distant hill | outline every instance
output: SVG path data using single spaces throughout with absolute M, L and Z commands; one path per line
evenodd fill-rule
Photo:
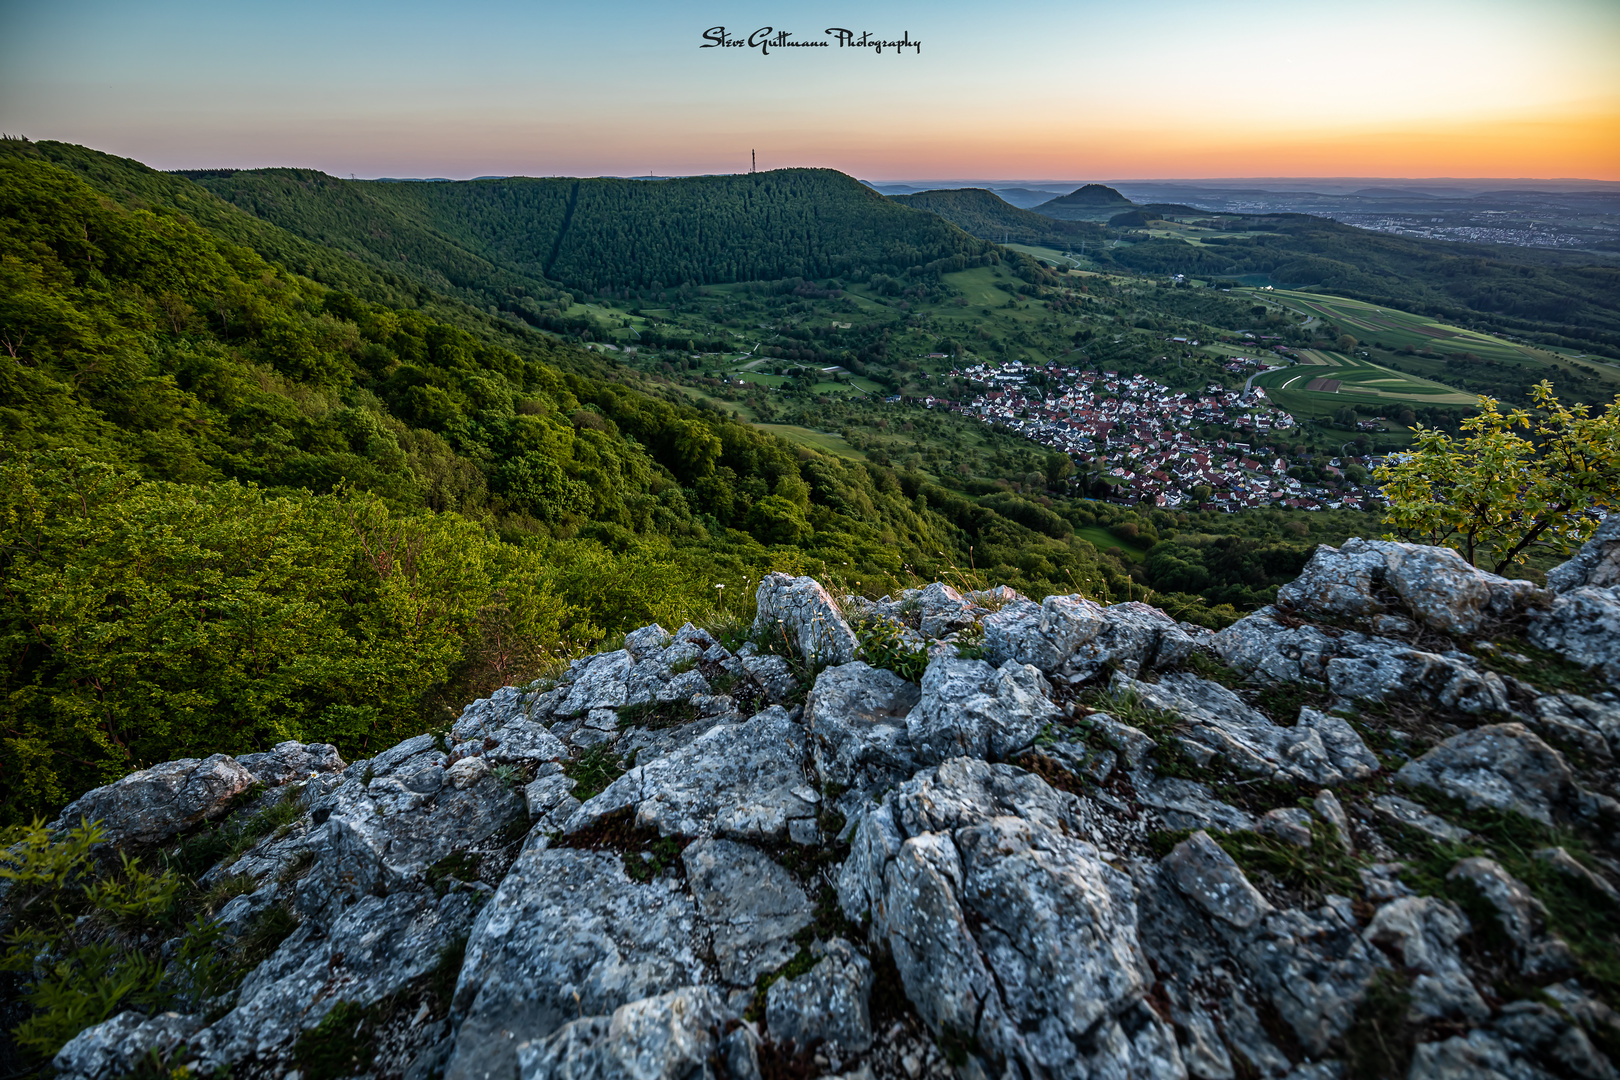
M 1060 192 L 1046 190 L 1023 188 L 993 188 L 994 194 L 1015 207 L 1029 209 L 1061 196 Z
M 1035 212 L 1058 220 L 1104 221 L 1116 214 L 1132 209 L 1136 205 L 1115 189 L 1105 185 L 1092 183 L 1083 186 L 1068 194 L 1041 204 L 1033 208 Z
M 796 169 L 655 181 L 624 179 L 525 178 L 437 183 L 347 181 L 309 170 L 266 169 L 195 174 L 194 181 L 229 202 L 301 236 L 348 252 L 363 262 L 416 278 L 435 287 L 483 289 L 498 304 L 516 281 L 542 291 L 556 284 L 578 291 L 649 290 L 727 282 L 891 273 L 943 259 L 977 257 L 986 245 L 939 218 L 896 204 L 850 177 L 829 169 Z
M 1057 220 L 1009 204 L 992 191 L 976 188 L 939 190 L 891 197 L 891 201 L 936 214 L 974 236 L 998 242 L 1011 242 L 1063 247 L 1100 237 L 1102 231 L 1092 224 Z

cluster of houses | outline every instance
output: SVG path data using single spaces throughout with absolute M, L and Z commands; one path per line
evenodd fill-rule
M 1350 484 L 1343 471 L 1354 459 L 1333 458 L 1320 468 L 1332 485 L 1315 485 L 1287 475 L 1288 463 L 1265 443 L 1295 426 L 1294 417 L 1270 404 L 1259 387 L 1238 391 L 1210 383 L 1202 393 L 1178 392 L 1144 375 L 1023 364 L 1015 361 L 998 366 L 978 365 L 950 372 L 951 377 L 968 380 L 980 392 L 969 402 L 925 401 L 931 407 L 943 406 L 1011 430 L 1100 470 L 1114 490 L 1110 501 L 1166 507 L 1205 507 L 1226 510 L 1279 505 L 1304 509 L 1370 509 L 1380 504 L 1378 490 Z M 1252 441 L 1200 438 L 1197 430 L 1209 425 L 1252 434 Z

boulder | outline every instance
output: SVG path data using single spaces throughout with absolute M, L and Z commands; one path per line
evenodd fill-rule
M 237 763 L 250 772 L 259 783 L 272 787 L 308 778 L 311 774 L 341 772 L 347 767 L 336 747 L 330 744 L 318 743 L 306 744 L 290 740 L 279 744 L 270 751 L 237 756 Z
M 982 620 L 985 654 L 997 664 L 1010 660 L 1033 665 L 1048 673 L 1055 673 L 1080 646 L 1094 638 L 1106 623 L 1104 608 L 1081 596 L 1049 596 L 1039 604 L 1020 597 Z
M 1049 674 L 1080 682 L 1093 677 L 1107 668 L 1133 675 L 1150 666 L 1171 666 L 1190 655 L 1194 640 L 1168 615 L 1143 603 L 1127 602 L 1105 608 L 1081 596 L 1051 596 L 1038 605 L 1026 599 L 1015 600 L 983 619 L 986 655 L 994 662 L 1014 661 L 1030 664 Z
M 1367 805 L 1378 817 L 1395 826 L 1417 830 L 1432 839 L 1450 843 L 1458 843 L 1466 839 L 1469 834 L 1467 830 L 1456 827 L 1430 812 L 1420 804 L 1396 795 L 1378 795 L 1368 800 Z
M 1615 747 L 1620 746 L 1620 709 L 1613 705 L 1570 693 L 1551 693 L 1538 696 L 1532 703 L 1531 710 L 1538 729 L 1597 760 L 1605 763 L 1613 760 Z
M 625 635 L 624 648 L 630 655 L 633 661 L 637 663 L 664 650 L 673 642 L 674 637 L 659 624 L 655 623 L 637 629 Z
M 65 1044 L 50 1061 L 56 1076 L 68 1080 L 90 1080 L 134 1074 L 149 1051 L 155 1050 L 161 1055 L 168 1055 L 187 1043 L 204 1024 L 201 1017 L 168 1012 L 149 1017 L 137 1011 L 124 1011 L 105 1021 L 82 1030 Z
M 806 700 L 804 721 L 816 770 L 824 781 L 863 790 L 909 777 L 914 768 L 912 747 L 907 733 L 906 716 L 922 697 L 920 689 L 892 672 L 859 661 L 822 670 Z
M 794 935 L 813 920 L 813 907 L 792 874 L 758 850 L 732 841 L 710 838 L 691 843 L 682 854 L 688 885 L 700 916 L 709 925 L 715 958 L 723 981 L 736 986 L 752 986 L 759 977 L 783 965 L 797 953 Z
M 1548 597 L 1530 582 L 1510 580 L 1476 569 L 1452 549 L 1397 542 L 1351 538 L 1339 548 L 1319 544 L 1299 577 L 1278 591 L 1278 603 L 1301 611 L 1345 618 L 1373 616 L 1387 611 L 1392 604 L 1403 608 L 1422 624 L 1451 635 L 1472 635 L 1492 620 L 1503 620 Z
M 1518 722 L 1481 727 L 1451 736 L 1396 772 L 1396 783 L 1410 787 L 1427 787 L 1464 802 L 1470 808 L 1488 807 L 1501 810 L 1511 810 L 1550 825 L 1557 810 L 1576 796 L 1574 776 L 1563 756 Z
M 858 641 L 830 594 L 813 578 L 772 573 L 762 581 L 756 593 L 757 613 L 753 628 L 755 635 L 783 636 L 809 663 L 847 663 L 855 659 L 859 649 Z
M 1199 830 L 1177 845 L 1164 860 L 1164 869 L 1177 888 L 1208 915 L 1239 929 L 1249 929 L 1274 908 L 1250 882 L 1229 855 L 1204 830 Z
M 1464 712 L 1506 711 L 1509 705 L 1505 683 L 1497 674 L 1480 669 L 1474 659 L 1462 653 L 1434 654 L 1415 649 L 1401 642 L 1354 631 L 1328 631 L 1286 616 L 1269 606 L 1238 621 L 1213 637 L 1210 645 L 1230 665 L 1260 684 L 1295 683 L 1326 685 L 1340 698 L 1373 700 L 1418 698 Z
M 1397 899 L 1380 907 L 1362 934 L 1364 940 L 1391 953 L 1413 977 L 1411 1010 L 1414 1020 L 1461 1020 L 1476 1024 L 1490 1016 L 1490 1011 L 1469 978 L 1458 951 L 1457 940 L 1472 930 L 1466 915 L 1451 902 L 1437 898 L 1412 896 Z
M 1572 559 L 1546 572 L 1547 586 L 1555 593 L 1562 594 L 1581 587 L 1609 588 L 1620 584 L 1620 515 L 1610 514 Z
M 1416 649 L 1399 647 L 1381 651 L 1363 647 L 1358 655 L 1337 657 L 1328 661 L 1324 670 L 1329 689 L 1341 699 L 1376 701 L 1408 699 L 1415 694 L 1462 713 L 1507 712 L 1510 706 L 1505 683 L 1496 673 L 1481 669 L 1471 657 L 1459 653 L 1437 654 Z
M 688 895 L 665 878 L 644 884 L 629 880 L 618 852 L 550 848 L 542 841 L 532 841 L 522 852 L 473 925 L 454 997 L 454 1010 L 463 1017 L 445 1075 L 448 1080 L 479 1080 L 515 1072 L 517 1045 L 546 1038 L 578 1017 L 605 1017 L 625 1005 L 706 982 L 707 927 Z
M 950 1033 L 990 1059 L 1020 1060 L 1031 1074 L 1078 1078 L 1106 1068 L 1122 1076 L 1182 1076 L 1184 1069 L 1172 1030 L 1141 1001 L 1151 980 L 1136 943 L 1135 891 L 1129 878 L 1100 859 L 1096 848 L 1077 837 L 1084 832 L 1076 802 L 1020 769 L 955 757 L 903 784 L 860 824 L 838 886 L 844 911 L 871 912 L 873 934 L 889 946 L 909 998 L 936 1039 Z
M 573 682 L 567 697 L 555 709 L 558 715 L 571 716 L 597 709 L 616 709 L 625 705 L 628 699 L 628 678 L 633 665 L 630 653 L 622 649 L 618 651 L 596 655 Z
M 564 826 L 564 833 L 574 833 L 626 808 L 633 808 L 636 826 L 657 828 L 661 834 L 694 837 L 717 835 L 744 840 L 783 839 L 795 819 L 812 827 L 820 797 L 805 771 L 807 752 L 804 728 L 779 707 L 771 706 L 740 724 L 717 723 L 683 747 L 643 765 L 637 765 L 579 808 Z
M 1484 857 L 1470 857 L 1458 861 L 1447 874 L 1447 881 L 1464 882 L 1473 887 L 1495 912 L 1499 924 L 1513 944 L 1521 973 L 1531 976 L 1542 976 L 1569 972 L 1575 964 L 1566 944 L 1546 932 L 1547 909 L 1525 885 L 1506 871 L 1498 862 Z
M 711 987 L 691 986 L 619 1006 L 610 1016 L 595 1016 L 573 1020 L 547 1038 L 523 1041 L 516 1049 L 516 1074 L 520 1080 L 699 1080 L 714 1080 L 723 1075 L 713 1068 L 718 1032 L 731 1016 L 719 994 Z
M 255 774 L 228 755 L 216 754 L 204 759 L 181 759 L 139 770 L 113 783 L 87 792 L 68 805 L 51 826 L 54 832 L 78 826 L 82 819 L 101 822 L 105 844 L 154 844 L 226 811 L 232 800 L 256 782 Z
M 1132 694 L 1145 705 L 1174 714 L 1186 722 L 1182 740 L 1202 749 L 1202 758 L 1218 753 L 1237 768 L 1249 773 L 1269 775 L 1317 785 L 1333 785 L 1373 775 L 1379 763 L 1348 723 L 1339 717 L 1304 708 L 1294 727 L 1280 727 L 1224 686 L 1186 672 L 1164 674 L 1156 683 L 1141 682 L 1117 674 L 1109 686 L 1114 694 Z
M 919 630 L 924 639 L 937 639 L 971 626 L 982 611 L 952 587 L 935 581 L 918 591 L 916 598 L 920 620 Z
M 866 1051 L 874 1039 L 869 1013 L 869 998 L 875 977 L 870 962 L 840 937 L 826 943 L 816 942 L 811 953 L 821 958 L 809 972 L 795 979 L 779 979 L 768 988 L 766 1009 L 767 1027 L 772 1039 L 779 1044 L 791 1039 L 800 1048 L 810 1047 L 815 1039 L 834 1044 L 845 1054 Z
M 923 676 L 919 700 L 906 716 L 906 735 L 919 763 L 931 764 L 962 755 L 984 758 L 1004 758 L 1031 744 L 1043 727 L 1061 717 L 1061 712 L 1049 699 L 1049 686 L 1037 668 L 1009 660 L 996 669 L 984 661 L 940 655 L 930 661 Z
M 301 927 L 243 981 L 232 1010 L 192 1040 L 192 1048 L 209 1068 L 254 1057 L 269 1057 L 289 1046 L 301 1032 L 314 1028 L 333 1006 L 344 1000 L 366 1007 L 392 994 L 436 967 L 446 949 L 471 926 L 477 904 L 467 892 L 453 892 L 441 898 L 429 890 L 365 896 L 339 916 L 322 936 L 309 923 Z
M 1535 646 L 1558 654 L 1571 662 L 1595 672 L 1611 686 L 1620 686 L 1620 587 L 1581 586 L 1562 592 L 1546 612 L 1539 612 L 1529 625 L 1526 638 Z

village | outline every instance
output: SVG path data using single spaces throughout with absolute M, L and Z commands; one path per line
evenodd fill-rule
M 1293 416 L 1269 403 L 1262 389 L 1252 386 L 1240 391 L 1209 383 L 1201 394 L 1176 391 L 1144 375 L 1025 364 L 1015 361 L 995 366 L 980 364 L 949 372 L 983 390 L 969 402 L 924 401 L 931 407 L 946 407 L 1013 432 L 1068 455 L 1082 471 L 1093 470 L 1112 488 L 1109 502 L 1223 510 L 1276 506 L 1308 510 L 1376 508 L 1383 500 L 1376 487 L 1360 485 L 1377 459 L 1346 456 L 1311 462 L 1290 461 L 1286 433 L 1297 426 Z M 1200 430 L 1213 427 L 1251 434 L 1249 441 L 1199 437 Z

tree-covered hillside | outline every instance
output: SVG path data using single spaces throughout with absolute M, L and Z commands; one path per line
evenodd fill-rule
M 0 707 L 0 817 L 23 818 L 142 764 L 192 753 L 252 750 L 285 738 L 327 739 L 354 753 L 439 724 L 444 705 L 533 674 L 585 644 L 650 621 L 714 616 L 725 584 L 735 611 L 767 569 L 811 569 L 876 594 L 965 565 L 1037 595 L 1092 581 L 1099 590 L 1126 587 L 1123 573 L 1082 539 L 1047 534 L 988 508 L 957 504 L 912 473 L 845 461 L 793 446 L 727 416 L 588 375 L 588 355 L 540 335 L 467 320 L 466 327 L 326 288 L 201 225 L 216 208 L 188 216 L 128 192 L 100 188 L 37 155 L 0 155 L 0 653 L 4 654 Z
M 992 191 L 971 188 L 930 191 L 892 197 L 893 201 L 936 214 L 975 236 L 994 241 L 1008 241 L 1065 248 L 1086 242 L 1095 245 L 1105 231 L 1094 224 L 1058 220 L 1008 204 Z
M 656 291 L 686 285 L 900 271 L 915 265 L 982 255 L 985 246 L 935 216 L 900 208 L 851 178 L 831 170 L 799 169 L 659 181 L 555 178 L 419 183 L 345 181 L 303 169 L 191 172 L 197 183 L 258 216 L 380 267 L 398 268 L 434 287 L 481 288 L 492 296 L 508 296 L 520 282 L 545 290 L 548 282 L 591 292 L 628 289 Z
M 1095 183 L 1089 183 L 1066 195 L 1050 200 L 1035 207 L 1034 212 L 1055 219 L 1074 221 L 1105 221 L 1114 215 L 1131 209 L 1135 204 L 1114 188 Z

